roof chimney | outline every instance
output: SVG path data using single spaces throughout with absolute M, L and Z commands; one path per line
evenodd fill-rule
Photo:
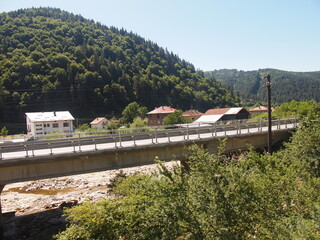
M 55 111 L 53 112 L 54 116 L 56 116 L 56 112 Z

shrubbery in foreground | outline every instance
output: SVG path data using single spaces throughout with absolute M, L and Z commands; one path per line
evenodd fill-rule
M 199 239 L 320 239 L 320 181 L 319 177 L 320 143 L 320 120 L 303 122 L 289 143 L 284 148 L 273 155 L 261 154 L 251 151 L 238 159 L 227 158 L 221 154 L 213 155 L 194 145 L 190 149 L 189 163 L 190 169 L 189 173 L 182 173 L 180 167 L 176 166 L 172 172 L 160 164 L 160 173 L 155 173 L 151 175 L 135 175 L 119 181 L 114 189 L 119 198 L 112 200 L 106 200 L 99 203 L 86 203 L 66 211 L 70 226 L 64 231 L 55 237 L 59 239 Z

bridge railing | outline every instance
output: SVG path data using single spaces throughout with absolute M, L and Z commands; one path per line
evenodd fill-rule
M 137 128 L 129 128 L 109 129 L 111 130 L 106 129 L 94 130 L 77 132 L 71 133 L 57 133 L 47 134 L 43 136 L 28 140 L 46 140 L 62 138 L 76 138 L 81 137 L 79 138 L 106 135 L 120 134 L 140 132 L 148 132 L 166 130 L 177 128 L 189 128 L 202 127 L 225 126 L 231 126 L 240 124 L 244 126 L 248 124 L 249 127 L 252 123 L 258 123 L 262 122 L 262 124 L 267 124 L 267 121 L 262 119 L 242 119 L 240 120 L 235 120 L 219 121 L 213 124 L 205 123 L 197 123 L 179 124 L 171 125 L 153 126 L 149 126 Z M 272 120 L 273 124 L 281 123 L 283 121 L 290 121 L 291 118 L 294 122 L 299 118 L 293 117 L 283 119 L 279 118 L 275 118 Z M 6 140 L 8 142 L 15 139 L 10 139 L 9 136 Z M 26 136 L 24 136 L 24 139 L 27 140 Z
M 229 121 L 216 123 L 212 125 L 204 124 L 196 125 L 192 124 L 181 126 L 174 125 L 149 128 L 144 128 L 126 129 L 118 129 L 103 135 L 87 136 L 80 132 L 75 136 L 67 138 L 63 138 L 18 142 L 0 143 L 0 160 L 9 159 L 3 155 L 10 153 L 22 152 L 26 158 L 42 155 L 62 154 L 115 148 L 132 147 L 145 144 L 155 144 L 179 141 L 200 140 L 198 139 L 221 137 L 231 135 L 237 135 L 254 133 L 258 132 L 267 131 L 268 122 L 261 120 L 251 122 L 240 120 L 238 121 Z M 272 120 L 273 131 L 290 128 L 291 129 L 297 127 L 297 118 L 288 118 L 284 119 L 276 119 Z M 65 152 L 57 151 L 57 149 L 65 149 Z

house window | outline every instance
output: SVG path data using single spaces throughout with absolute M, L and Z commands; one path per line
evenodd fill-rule
M 36 127 L 42 127 L 42 124 L 36 124 Z
M 160 117 L 160 115 L 158 113 L 157 116 L 158 120 Z
M 53 123 L 52 126 L 54 128 L 58 128 L 59 126 L 59 124 L 57 123 Z
M 50 127 L 50 124 L 44 124 L 44 127 Z
M 43 129 L 41 128 L 36 128 L 37 131 L 41 131 Z
M 66 123 L 63 123 L 63 127 L 69 127 L 69 123 L 68 122 L 64 122 Z

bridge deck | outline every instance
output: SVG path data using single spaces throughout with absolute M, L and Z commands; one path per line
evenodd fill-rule
M 267 127 L 264 122 L 259 124 L 243 125 L 221 126 L 217 129 L 216 127 L 192 129 L 173 129 L 164 131 L 152 132 L 135 133 L 119 135 L 103 136 L 95 136 L 83 138 L 63 139 L 40 141 L 35 141 L 19 143 L 4 144 L 0 144 L 0 165 L 8 161 L 44 157 L 54 155 L 68 155 L 79 152 L 101 151 L 112 150 L 119 148 L 131 148 L 137 146 L 144 146 L 158 144 L 191 141 L 196 141 L 202 139 L 222 138 L 228 136 L 240 136 L 246 134 L 262 133 L 267 131 Z M 277 124 L 271 128 L 274 131 L 288 129 L 292 129 L 296 127 L 296 122 L 291 121 L 281 124 Z M 247 128 L 242 127 L 247 126 Z

